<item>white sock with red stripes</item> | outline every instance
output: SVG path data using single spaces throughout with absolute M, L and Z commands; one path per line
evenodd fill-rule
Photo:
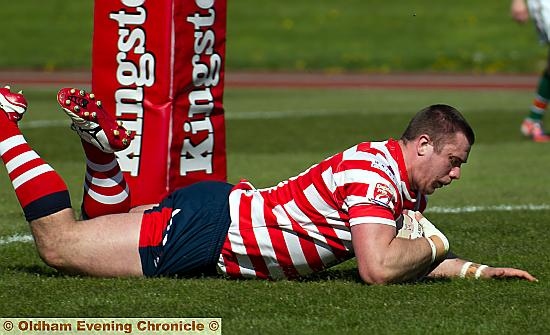
M 28 222 L 47 216 L 66 208 L 71 208 L 70 196 L 66 186 L 62 179 L 29 145 L 21 133 L 16 123 L 8 119 L 4 111 L 0 109 L 0 155 L 5 165 L 16 194 Z
M 87 142 L 82 139 L 82 143 L 87 160 L 86 163 L 86 173 L 84 185 L 84 193 L 82 205 L 82 215 L 86 218 L 92 218 L 108 214 L 121 213 L 125 213 L 130 210 L 131 202 L 129 189 L 114 153 L 106 153 Z

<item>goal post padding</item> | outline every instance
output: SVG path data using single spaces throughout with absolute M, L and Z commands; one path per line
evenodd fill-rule
M 92 59 L 92 91 L 101 98 L 105 108 L 124 124 L 126 128 L 136 132 L 136 137 L 128 149 L 117 153 L 118 161 L 130 186 L 133 206 L 158 202 L 167 193 L 177 188 L 202 180 L 227 180 L 225 144 L 225 131 L 223 101 L 226 28 L 226 0 L 94 0 L 94 27 Z

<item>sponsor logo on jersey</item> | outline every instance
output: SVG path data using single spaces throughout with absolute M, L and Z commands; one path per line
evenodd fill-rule
M 379 183 L 377 183 L 374 190 L 374 201 L 386 205 L 390 204 L 393 198 L 392 192 L 390 188 L 385 184 Z

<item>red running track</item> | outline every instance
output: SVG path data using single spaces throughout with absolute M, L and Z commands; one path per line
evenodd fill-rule
M 500 89 L 523 90 L 534 90 L 538 80 L 538 75 L 532 74 L 522 74 L 518 75 L 510 74 L 486 75 L 422 73 L 362 74 L 334 74 L 312 73 L 284 73 L 262 72 L 227 72 L 225 79 L 225 84 L 227 88 L 235 87 L 240 88 L 335 88 L 347 89 L 358 88 L 412 89 Z M 87 88 L 91 87 L 91 72 L 85 71 L 67 72 L 0 71 L 0 85 L 10 85 L 17 89 L 24 89 L 28 87 L 56 87 L 73 86 Z

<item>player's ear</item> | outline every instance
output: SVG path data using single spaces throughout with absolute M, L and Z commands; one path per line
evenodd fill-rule
M 417 144 L 417 153 L 419 156 L 423 156 L 433 151 L 433 143 L 428 135 L 424 134 L 419 136 L 416 142 Z

